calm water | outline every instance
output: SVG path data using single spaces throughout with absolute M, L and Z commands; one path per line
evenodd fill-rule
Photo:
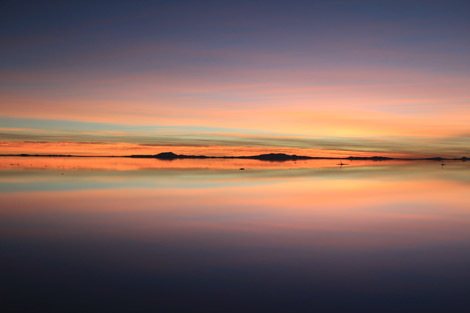
M 173 161 L 91 158 L 4 158 L 0 160 L 0 271 L 2 312 L 118 312 L 315 312 L 466 312 L 470 304 L 470 162 L 449 162 L 442 168 L 439 162 L 352 162 L 341 168 L 333 160 L 274 163 L 249 160 L 185 160 Z

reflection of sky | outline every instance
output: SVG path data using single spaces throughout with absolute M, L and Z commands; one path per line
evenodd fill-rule
M 343 167 L 338 165 L 339 160 L 305 160 L 281 162 L 270 162 L 254 160 L 222 159 L 205 160 L 191 159 L 169 161 L 154 159 L 109 158 L 44 158 L 2 157 L 0 161 L 0 191 L 74 190 L 79 189 L 140 188 L 217 188 L 221 186 L 235 186 L 268 184 L 275 183 L 279 180 L 298 181 L 328 181 L 360 179 L 402 181 L 424 181 L 436 179 L 464 183 L 469 183 L 467 162 L 451 161 L 443 168 L 441 162 L 429 161 L 374 161 L 348 160 Z
M 244 172 L 233 167 L 232 160 L 223 160 L 228 164 L 211 169 L 204 167 L 205 159 L 194 163 L 118 159 L 112 162 L 123 163 L 114 171 L 109 164 L 100 170 L 93 159 L 87 159 L 96 167 L 85 169 L 83 159 L 68 159 L 57 162 L 56 166 L 39 167 L 51 159 L 38 159 L 33 168 L 19 165 L 25 158 L 8 158 L 3 161 L 0 173 L 0 265 L 3 283 L 8 284 L 6 305 L 24 308 L 32 303 L 41 303 L 41 307 L 57 308 L 57 296 L 67 304 L 80 296 L 76 308 L 85 310 L 90 307 L 132 311 L 136 305 L 166 312 L 187 311 L 195 307 L 221 312 L 228 304 L 235 311 L 246 311 L 254 308 L 274 313 L 287 306 L 292 313 L 318 308 L 342 313 L 352 306 L 363 312 L 388 311 L 413 312 L 438 310 L 448 311 L 468 303 L 467 291 L 470 280 L 467 269 L 470 261 L 469 166 L 463 162 L 449 162 L 443 170 L 438 162 L 363 162 L 341 168 L 325 161 L 291 168 L 280 163 L 253 162 Z M 63 167 L 68 162 L 82 168 Z M 155 168 L 148 167 L 149 161 L 155 161 Z

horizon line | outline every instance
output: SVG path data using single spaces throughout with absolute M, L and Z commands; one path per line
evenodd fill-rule
M 436 161 L 453 160 L 461 160 L 463 161 L 470 160 L 470 158 L 465 156 L 459 157 L 418 157 L 414 158 L 410 157 L 396 157 L 374 156 L 369 157 L 357 156 L 342 157 L 310 156 L 280 153 L 272 153 L 244 156 L 218 156 L 194 155 L 176 154 L 172 152 L 162 152 L 157 154 L 143 155 L 83 155 L 61 154 L 29 154 L 25 153 L 17 154 L 0 154 L 0 157 L 71 157 L 77 157 L 90 158 L 94 157 L 101 158 L 150 158 L 164 160 L 191 159 L 257 159 L 263 161 L 277 161 L 314 160 L 322 159 L 323 160 L 371 160 L 376 161 L 399 160 L 407 160 L 411 161 L 428 160 Z

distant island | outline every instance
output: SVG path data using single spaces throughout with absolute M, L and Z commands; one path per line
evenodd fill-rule
M 253 159 L 271 161 L 279 161 L 298 160 L 317 159 L 319 158 L 306 156 L 291 155 L 280 153 L 275 153 L 265 154 L 250 156 L 216 156 L 194 155 L 190 155 L 176 154 L 172 152 L 164 152 L 154 155 L 132 155 L 127 157 L 136 158 L 153 158 L 166 160 L 185 159 L 215 159 L 213 158 L 222 159 Z M 325 159 L 324 157 L 320 159 Z
M 346 157 L 316 157 L 296 155 L 295 154 L 291 155 L 282 153 L 273 153 L 248 156 L 217 156 L 195 155 L 176 154 L 172 152 L 164 152 L 152 155 L 138 155 L 116 156 L 84 156 L 74 155 L 52 154 L 1 154 L 0 157 L 69 157 L 92 157 L 127 158 L 147 158 L 165 160 L 188 159 L 248 159 L 277 162 L 303 160 L 313 160 L 311 159 L 324 160 L 328 159 L 335 160 L 369 160 L 376 161 L 399 160 L 403 160 L 416 161 L 420 160 L 439 161 L 451 160 L 470 161 L 469 157 L 453 158 L 434 157 L 426 158 L 399 158 L 379 156 L 365 157 L 356 157 L 352 156 Z

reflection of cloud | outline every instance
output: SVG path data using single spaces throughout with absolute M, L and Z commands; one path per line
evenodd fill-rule
M 35 158 L 5 157 L 0 159 L 0 190 L 5 191 L 14 191 L 27 190 L 31 191 L 50 190 L 102 189 L 117 188 L 134 188 L 138 180 L 138 187 L 151 187 L 170 188 L 174 186 L 185 189 L 202 188 L 218 189 L 222 186 L 248 186 L 278 184 L 280 180 L 284 182 L 306 181 L 305 179 L 322 181 L 322 184 L 333 181 L 342 182 L 350 180 L 360 181 L 364 179 L 379 182 L 389 182 L 398 181 L 401 185 L 406 184 L 422 186 L 438 180 L 461 186 L 470 184 L 470 167 L 459 161 L 449 161 L 445 176 L 442 176 L 442 169 L 439 163 L 428 161 L 379 161 L 348 161 L 349 165 L 343 168 L 337 167 L 337 160 L 313 160 L 294 162 L 266 162 L 255 160 L 220 159 L 216 160 L 178 160 L 170 162 L 161 160 L 120 158 L 115 159 L 101 158 Z M 246 171 L 239 171 L 239 167 L 246 167 Z M 65 173 L 64 177 L 59 173 Z

